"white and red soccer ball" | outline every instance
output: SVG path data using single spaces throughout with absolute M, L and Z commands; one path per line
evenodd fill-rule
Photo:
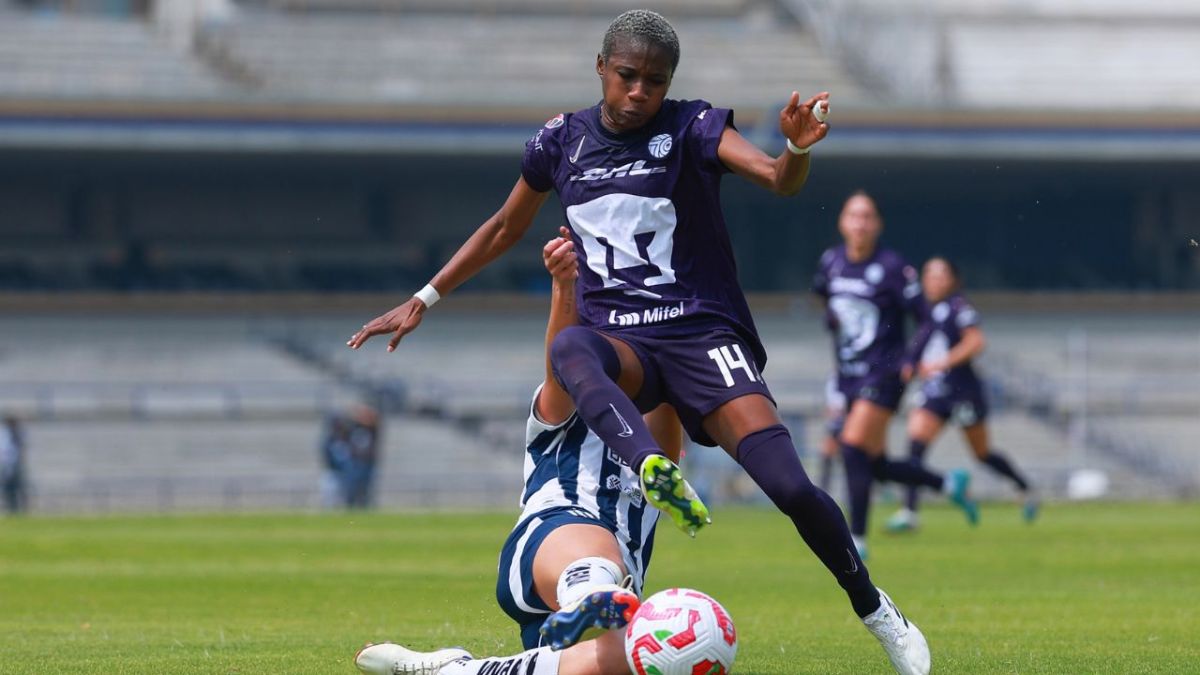
M 626 628 L 625 649 L 628 665 L 635 675 L 730 675 L 737 651 L 737 634 L 730 616 L 720 604 L 704 593 L 690 589 L 674 588 L 659 592 L 644 601 Z

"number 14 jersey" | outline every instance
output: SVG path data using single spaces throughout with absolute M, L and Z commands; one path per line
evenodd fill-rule
M 724 128 L 733 124 L 733 112 L 702 101 L 665 100 L 658 114 L 642 129 L 621 135 L 610 132 L 600 123 L 600 105 L 551 118 L 526 144 L 521 175 L 535 191 L 557 191 L 580 258 L 580 276 L 577 285 L 581 325 L 606 331 L 629 331 L 661 337 L 681 336 L 716 327 L 731 327 L 749 344 L 761 369 L 767 360 L 738 280 L 735 262 L 720 204 L 720 179 L 728 171 L 716 154 Z

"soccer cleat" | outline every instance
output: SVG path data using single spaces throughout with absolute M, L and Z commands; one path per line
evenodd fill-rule
M 885 650 L 895 671 L 901 675 L 927 675 L 931 668 L 931 657 L 927 641 L 916 625 L 908 621 L 899 611 L 888 595 L 878 588 L 880 599 L 880 607 L 873 613 L 863 619 L 865 626 L 879 641 Z
M 1026 523 L 1033 523 L 1038 517 L 1040 510 L 1040 500 L 1035 496 L 1031 494 L 1026 496 L 1022 508 L 1022 516 Z
M 428 652 L 417 652 L 394 643 L 368 644 L 355 654 L 354 663 L 360 671 L 369 675 L 437 675 L 443 666 L 457 660 L 472 657 L 467 651 L 459 648 L 451 648 Z
M 894 513 L 887 521 L 885 526 L 888 531 L 894 533 L 902 533 L 914 531 L 919 528 L 919 518 L 917 513 L 907 508 L 903 508 Z
M 550 615 L 542 625 L 539 631 L 545 645 L 556 651 L 565 649 L 581 641 L 595 637 L 607 630 L 625 627 L 640 607 L 640 601 L 637 595 L 628 589 L 612 584 L 601 585 L 578 601 Z
M 678 466 L 664 455 L 651 455 L 643 461 L 640 471 L 643 493 L 651 505 L 668 514 L 678 528 L 694 537 L 697 531 L 706 524 L 711 523 L 708 510 L 693 489 L 683 478 Z
M 946 473 L 945 480 L 947 484 L 946 491 L 949 500 L 963 511 L 969 524 L 973 526 L 979 523 L 979 504 L 968 496 L 968 489 L 970 482 L 970 474 L 964 470 L 954 470 Z

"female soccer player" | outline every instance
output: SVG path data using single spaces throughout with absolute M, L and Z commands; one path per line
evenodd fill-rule
M 948 420 L 957 422 L 977 459 L 994 471 L 1010 480 L 1025 497 L 1023 513 L 1028 522 L 1037 517 L 1038 502 L 1030 490 L 1029 483 L 1006 457 L 990 446 L 986 421 L 988 409 L 984 388 L 973 366 L 973 359 L 983 352 L 986 344 L 978 313 L 960 292 L 960 276 L 955 265 L 943 257 L 934 257 L 927 261 L 922 271 L 922 288 L 929 310 L 910 348 L 910 357 L 901 374 L 906 381 L 916 375 L 923 380 L 920 396 L 921 404 L 909 414 L 910 462 L 921 465 L 927 447 L 936 439 Z M 917 490 L 909 490 L 906 507 L 889 518 L 888 528 L 894 531 L 905 531 L 917 528 Z
M 889 480 L 945 491 L 973 523 L 977 518 L 977 505 L 966 497 L 968 474 L 958 471 L 944 477 L 916 465 L 887 460 L 885 450 L 887 425 L 900 404 L 904 387 L 900 375 L 905 352 L 906 316 L 920 317 L 924 305 L 915 271 L 897 252 L 877 246 L 883 223 L 875 201 L 865 191 L 857 191 L 846 200 L 837 223 L 845 244 L 827 250 L 822 256 L 812 290 L 826 302 L 826 323 L 833 331 L 839 390 L 844 394 L 848 407 L 840 438 L 850 499 L 850 528 L 860 555 L 865 557 L 865 542 L 872 481 Z
M 420 653 L 392 643 L 366 646 L 354 658 L 362 672 L 384 675 L 400 672 L 409 675 L 476 675 L 482 672 L 517 672 L 530 675 L 607 675 L 627 672 L 621 631 L 605 631 L 594 640 L 579 641 L 596 630 L 623 627 L 638 608 L 659 512 L 646 506 L 637 475 L 613 456 L 576 413 L 571 399 L 550 374 L 550 345 L 561 330 L 576 323 L 575 282 L 578 271 L 574 247 L 565 228 L 543 248 L 544 262 L 553 279 L 551 309 L 546 336 L 547 376 L 535 393 L 528 420 L 522 513 L 501 552 L 496 596 L 503 610 L 518 623 L 526 652 L 514 656 L 474 659 L 462 648 Z M 671 407 L 663 405 L 644 417 L 660 447 L 677 461 L 682 447 L 682 429 Z
M 503 207 L 476 231 L 426 287 L 410 300 L 365 325 L 347 344 L 357 349 L 372 335 L 392 333 L 389 350 L 418 325 L 428 307 L 498 257 L 523 235 L 551 189 L 557 192 L 582 262 L 578 289 L 580 324 L 560 332 L 552 347 L 552 368 L 586 424 L 641 477 L 646 499 L 669 514 L 678 527 L 693 533 L 707 522 L 707 508 L 687 492 L 677 467 L 664 455 L 638 414 L 669 402 L 693 441 L 725 448 L 794 524 L 801 536 L 845 589 L 857 614 L 884 646 L 894 666 L 902 672 L 928 672 L 929 656 L 924 637 L 873 584 L 856 552 L 837 504 L 808 480 L 759 372 L 767 359 L 737 280 L 733 256 L 720 207 L 719 179 L 731 171 L 779 195 L 797 194 L 808 176 L 810 147 L 826 136 L 829 127 L 813 115 L 814 106 L 827 106 L 827 92 L 803 101 L 794 91 L 779 117 L 788 148 L 774 159 L 744 139 L 733 126 L 733 112 L 703 102 L 665 99 L 681 53 L 675 32 L 663 16 L 637 9 L 617 16 L 606 32 L 595 68 L 604 94 L 600 104 L 550 119 L 527 144 L 520 177 Z

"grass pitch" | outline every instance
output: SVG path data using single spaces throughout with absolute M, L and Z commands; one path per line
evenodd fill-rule
M 513 521 L 512 514 L 261 515 L 0 519 L 0 673 L 192 674 L 352 674 L 351 655 L 365 641 L 395 640 L 421 649 L 460 644 L 480 655 L 520 651 L 515 628 L 496 606 L 493 595 L 497 551 Z M 950 510 L 927 509 L 924 531 L 907 537 L 873 536 L 870 566 L 875 579 L 923 629 L 931 642 L 936 673 L 1200 673 L 1200 506 L 1175 504 L 1048 506 L 1040 523 L 1026 527 L 1013 507 L 986 507 L 982 527 L 970 531 Z M 647 591 L 678 585 L 697 587 L 717 597 L 729 610 L 740 634 L 737 672 L 741 674 L 890 673 L 885 657 L 851 612 L 842 592 L 781 517 L 768 510 L 716 509 L 713 525 L 691 541 L 662 522 Z

